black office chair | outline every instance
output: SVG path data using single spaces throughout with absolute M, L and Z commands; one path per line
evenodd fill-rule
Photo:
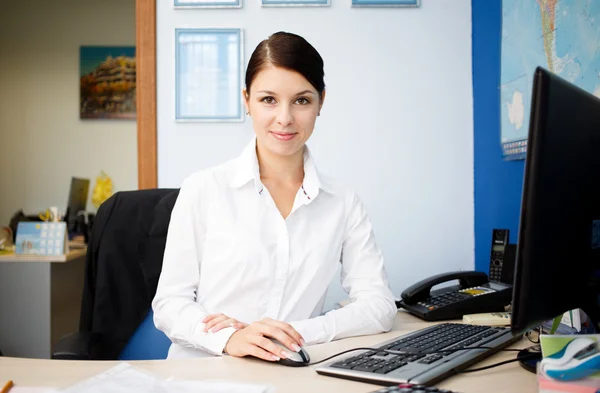
M 162 265 L 162 261 L 171 212 L 179 193 L 179 189 L 153 189 L 136 191 L 118 192 L 101 205 L 96 216 L 86 256 L 85 278 L 80 319 L 79 332 L 70 334 L 62 338 L 55 347 L 52 355 L 52 359 L 93 360 L 119 359 L 123 360 L 165 358 L 171 341 L 153 326 L 151 302 L 155 294 Z

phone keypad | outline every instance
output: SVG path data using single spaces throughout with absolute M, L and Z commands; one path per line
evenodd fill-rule
M 431 297 L 428 298 L 422 302 L 417 303 L 429 310 L 433 310 L 437 308 L 456 303 L 472 296 L 459 292 L 450 292 L 444 294 Z
M 489 278 L 490 276 L 490 281 L 499 281 L 501 280 L 502 268 L 502 263 L 503 263 L 501 259 L 495 259 L 491 261 L 490 266 L 490 271 Z

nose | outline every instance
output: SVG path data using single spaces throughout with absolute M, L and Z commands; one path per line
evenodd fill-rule
M 293 123 L 293 116 L 291 112 L 291 108 L 287 105 L 280 105 L 279 110 L 277 114 L 277 123 L 281 125 L 279 126 L 286 127 Z

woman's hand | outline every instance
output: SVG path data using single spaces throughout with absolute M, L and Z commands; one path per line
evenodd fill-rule
M 249 325 L 232 318 L 231 318 L 221 313 L 216 314 L 211 314 L 206 316 L 202 321 L 205 325 L 204 332 L 212 331 L 210 332 L 214 333 L 224 328 L 231 327 L 237 329 L 241 329 Z
M 287 323 L 266 318 L 260 321 L 255 322 L 235 332 L 230 338 L 225 347 L 225 352 L 231 356 L 242 357 L 250 355 L 268 361 L 277 361 L 281 358 L 285 358 L 289 357 L 288 353 L 272 342 L 271 338 L 276 339 L 292 351 L 298 352 L 304 344 L 303 338 L 292 326 Z

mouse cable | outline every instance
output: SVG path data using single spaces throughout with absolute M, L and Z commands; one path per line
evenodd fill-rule
M 308 364 L 310 366 L 316 365 L 327 361 L 338 356 L 351 352 L 361 350 L 373 351 L 380 352 L 385 352 L 389 354 L 396 355 L 425 355 L 445 353 L 450 353 L 458 351 L 476 349 L 488 349 L 502 351 L 511 351 L 518 352 L 523 349 L 517 349 L 505 348 L 499 349 L 492 347 L 478 346 L 476 347 L 458 348 L 445 350 L 431 351 L 412 352 L 408 351 L 394 351 L 379 349 L 375 348 L 363 347 L 354 348 L 340 352 L 319 361 Z

